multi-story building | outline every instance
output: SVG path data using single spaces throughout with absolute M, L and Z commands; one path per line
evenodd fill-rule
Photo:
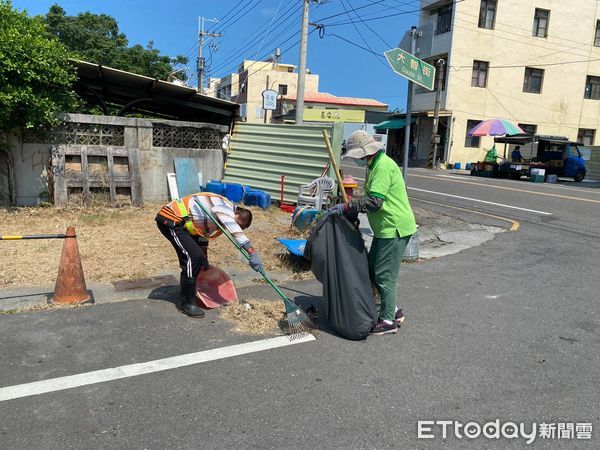
M 442 82 L 440 128 L 441 142 L 438 157 L 449 162 L 466 162 L 481 159 L 494 140 L 488 137 L 476 138 L 468 137 L 467 132 L 480 121 L 489 118 L 504 118 L 519 124 L 528 133 L 560 135 L 591 145 L 597 144 L 597 131 L 600 127 L 600 2 L 586 0 L 555 1 L 549 0 L 524 1 L 520 0 L 421 0 L 421 7 L 416 56 L 433 64 L 441 58 L 446 61 Z M 412 110 L 418 112 L 416 140 L 418 158 L 426 159 L 430 149 L 435 93 L 416 86 L 413 92 Z
M 222 78 L 211 78 L 205 93 L 208 95 L 232 101 L 240 104 L 240 117 L 247 122 L 265 122 L 265 111 L 262 107 L 262 93 L 267 87 L 276 91 L 283 97 L 295 93 L 297 89 L 297 80 L 298 74 L 294 65 L 270 61 L 258 61 L 244 60 L 240 65 L 237 73 L 234 73 Z M 318 93 L 319 75 L 307 73 L 305 80 L 305 93 Z M 270 122 L 271 114 L 269 112 L 266 121 Z M 281 105 L 277 106 L 281 109 Z

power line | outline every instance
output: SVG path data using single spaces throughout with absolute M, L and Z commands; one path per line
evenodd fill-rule
M 498 29 L 498 32 L 513 34 L 522 37 L 532 38 L 532 30 L 516 26 L 512 24 L 508 24 L 503 22 L 495 21 L 494 24 L 497 25 L 502 25 L 505 27 L 523 31 L 528 33 L 526 35 L 515 33 L 511 33 L 507 31 Z M 556 39 L 587 46 L 593 45 L 593 42 L 583 42 L 558 36 L 552 35 L 551 38 Z M 478 19 L 477 15 L 467 13 L 467 12 L 457 10 L 456 13 L 472 17 Z M 473 23 L 472 21 L 468 21 L 465 19 L 458 18 L 458 19 L 469 23 Z M 554 43 L 557 45 L 561 45 L 565 46 L 565 44 Z M 477 24 L 479 22 L 474 22 Z
M 250 68 L 259 62 L 258 60 L 254 62 L 247 68 L 246 69 L 247 75 L 243 83 L 246 83 L 250 76 L 251 75 Z M 298 39 L 292 44 L 284 49 L 281 53 L 282 55 L 290 49 L 299 44 L 300 40 L 301 39 Z M 312 29 L 308 34 L 309 36 L 317 29 Z M 236 102 L 237 100 L 241 94 L 241 91 L 236 97 Z M 263 58 L 267 58 L 268 54 L 263 57 Z M 287 42 L 290 39 L 286 39 Z
M 252 35 L 240 46 L 226 54 L 220 57 L 224 61 L 217 64 L 213 69 L 214 72 L 222 70 L 224 68 L 232 66 L 236 64 L 231 64 L 231 60 L 235 60 L 247 50 L 253 47 L 257 43 L 263 30 L 264 26 Z M 301 7 L 297 7 L 294 4 L 283 13 L 278 25 L 273 28 L 272 32 L 283 26 L 292 19 L 293 19 L 295 14 L 300 11 Z
M 370 52 L 375 53 L 366 40 L 358 28 L 356 24 L 352 19 L 344 3 L 344 0 L 341 0 L 341 3 L 345 11 L 347 16 L 349 17 L 352 24 L 361 39 L 367 47 L 368 48 Z M 381 64 L 386 65 L 381 59 L 378 59 Z
M 244 0 L 239 0 L 238 3 L 237 3 L 220 18 L 220 22 L 223 22 L 232 12 L 236 10 L 236 9 Z M 214 29 L 211 29 L 207 31 L 214 31 Z M 215 27 L 217 26 L 216 24 Z
M 244 12 L 239 14 L 237 18 L 228 24 L 227 25 L 226 27 L 219 29 L 219 32 L 223 32 L 228 29 L 240 20 L 245 16 L 251 11 L 255 9 L 263 0 L 258 0 L 254 5 L 249 8 Z M 247 4 L 251 6 L 251 3 Z M 225 25 L 224 23 L 223 26 Z
M 404 11 L 398 13 L 390 14 L 384 16 L 372 17 L 363 17 L 363 22 L 372 21 L 386 19 L 390 18 L 404 15 L 417 13 L 421 11 L 420 7 L 419 9 Z M 337 26 L 348 25 L 352 22 L 338 22 L 334 23 L 324 24 L 330 26 Z M 466 0 L 455 0 L 452 4 L 457 4 Z M 359 8 L 355 8 L 358 10 Z M 323 20 L 325 19 L 320 19 Z
M 235 6 L 232 10 L 236 9 L 235 10 L 235 14 L 226 19 L 222 18 L 219 23 L 215 25 L 214 29 L 210 32 L 215 32 L 219 27 L 219 32 L 223 32 L 223 27 L 240 16 L 246 13 L 248 8 L 252 9 L 253 4 L 257 1 L 263 1 L 261 0 L 246 0 L 244 5 L 238 10 L 237 7 L 240 3 L 244 2 L 244 0 L 240 0 Z
M 576 60 L 566 61 L 553 63 L 531 64 L 500 65 L 496 66 L 489 66 L 488 69 L 521 68 L 530 67 L 535 68 L 539 67 L 543 67 L 572 64 L 585 63 L 600 61 L 600 58 L 594 58 L 596 59 Z M 450 66 L 458 71 L 467 68 L 472 68 L 472 65 L 467 65 L 463 66 Z
M 361 17 L 352 6 L 350 3 L 350 0 L 346 0 L 348 4 L 348 5 L 355 14 L 360 21 L 372 32 L 389 48 L 393 48 L 381 35 L 374 30 L 367 24 L 364 21 Z M 344 0 L 342 0 L 343 3 Z

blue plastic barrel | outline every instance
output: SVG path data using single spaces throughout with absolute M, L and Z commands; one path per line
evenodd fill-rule
M 270 207 L 271 203 L 271 199 L 270 194 L 261 191 L 258 197 L 258 206 L 259 206 L 263 209 L 267 209 Z
M 245 206 L 254 206 L 258 205 L 258 192 L 253 190 L 250 190 L 245 193 L 243 201 Z
M 466 163 L 465 169 L 467 170 L 471 170 L 471 163 L 469 162 L 470 163 Z
M 233 183 L 225 183 L 224 190 L 224 196 L 231 201 L 235 203 L 240 202 L 243 198 L 244 194 L 244 190 L 241 184 Z
M 224 190 L 225 184 L 217 180 L 212 180 L 207 183 L 206 187 L 206 191 L 221 195 L 225 194 L 224 193 Z
M 459 162 L 455 163 L 454 164 L 454 169 L 456 170 L 460 170 L 461 168 L 461 163 Z

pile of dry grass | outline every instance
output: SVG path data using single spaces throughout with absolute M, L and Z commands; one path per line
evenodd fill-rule
M 126 279 L 136 279 L 179 271 L 176 254 L 171 245 L 158 231 L 154 218 L 161 205 L 146 205 L 139 208 L 132 207 L 116 208 L 103 207 L 58 209 L 53 207 L 19 208 L 0 209 L 0 234 L 8 235 L 64 233 L 67 226 L 75 226 L 86 281 L 109 282 Z M 0 248 L 5 262 L 0 270 L 0 287 L 44 284 L 53 283 L 57 276 L 63 240 L 55 240 L 0 241 Z M 300 269 L 288 266 L 281 258 L 285 250 L 275 238 L 296 236 L 290 225 L 290 215 L 274 208 L 264 211 L 258 208 L 250 208 L 254 216 L 253 224 L 246 232 L 254 247 L 260 254 L 267 271 L 278 271 L 290 276 L 297 276 Z M 225 270 L 248 270 L 247 262 L 224 236 L 210 243 L 209 262 Z
M 285 307 L 283 302 L 276 301 L 259 300 L 255 299 L 244 302 L 238 302 L 225 307 L 221 308 L 219 312 L 221 317 L 235 325 L 234 331 L 243 334 L 262 335 L 271 333 L 279 328 L 285 322 Z

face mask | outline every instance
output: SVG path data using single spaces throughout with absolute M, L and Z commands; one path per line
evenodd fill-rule
M 355 159 L 354 161 L 356 165 L 358 165 L 360 167 L 366 167 L 367 165 L 367 161 L 363 159 Z

